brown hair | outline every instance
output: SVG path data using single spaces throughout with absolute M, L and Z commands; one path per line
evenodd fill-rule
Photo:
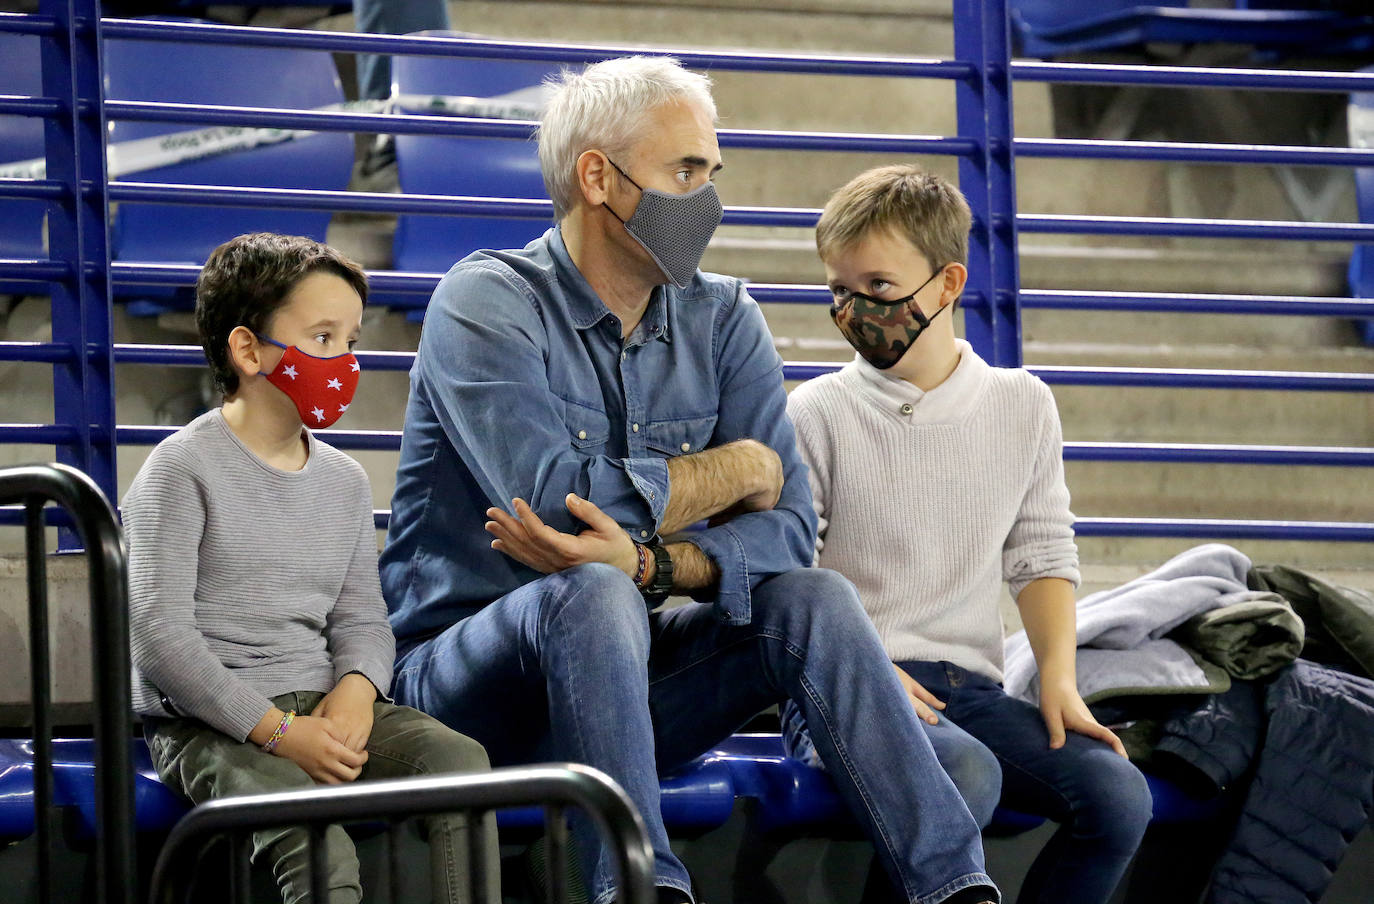
M 851 246 L 871 233 L 888 230 L 906 238 L 923 254 L 933 270 L 952 262 L 967 264 L 968 238 L 973 218 L 968 203 L 958 188 L 943 178 L 913 165 L 897 164 L 872 169 L 860 174 L 834 193 L 827 203 L 816 228 L 817 250 L 823 260 L 836 251 Z
M 223 393 L 230 396 L 238 390 L 239 379 L 228 357 L 228 336 L 238 325 L 257 333 L 262 333 L 294 287 L 308 275 L 321 271 L 339 276 L 355 290 L 365 305 L 368 294 L 367 278 L 360 266 L 335 249 L 307 237 L 264 233 L 243 234 L 218 246 L 210 255 L 196 283 L 196 323 L 214 382 Z

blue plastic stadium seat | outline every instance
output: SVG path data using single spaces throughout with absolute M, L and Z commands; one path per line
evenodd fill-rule
M 48 259 L 43 230 L 46 202 L 9 199 L 0 199 L 0 258 L 21 259 Z M 43 96 L 39 40 L 34 36 L 0 33 L 0 94 L 27 96 Z M 0 115 L 0 166 L 45 156 L 43 118 Z M 32 291 L 32 286 L 0 282 L 0 293 Z
M 1019 42 L 1022 55 L 1047 58 L 1068 54 L 1116 49 L 1156 42 L 1189 44 L 1208 43 L 1251 44 L 1268 51 L 1290 50 L 1316 54 L 1357 50 L 1362 40 L 1374 33 L 1374 17 L 1348 15 L 1332 9 L 1316 9 L 1299 1 L 1280 9 L 1235 3 L 1236 8 L 1191 8 L 1187 0 L 1143 4 L 1128 0 L 1011 0 L 1010 9 L 1013 31 Z
M 307 50 L 124 40 L 105 41 L 107 97 L 111 99 L 291 108 L 307 110 L 343 102 L 344 96 L 331 55 Z M 120 261 L 202 263 L 216 245 L 245 232 L 264 231 L 306 235 L 323 242 L 331 214 L 327 211 L 128 203 L 120 204 L 112 228 L 112 257 Z M 311 136 L 125 175 L 124 181 L 310 189 L 344 190 L 348 185 L 353 159 L 353 137 L 344 132 L 318 132 Z M 109 140 L 114 143 L 201 128 L 196 125 L 115 120 Z M 155 313 L 162 305 L 188 306 L 191 292 L 183 289 L 171 302 L 164 293 L 142 292 L 156 301 L 131 308 L 136 313 Z
M 11 840 L 27 837 L 35 830 L 33 769 L 31 752 L 26 748 L 27 742 L 0 738 L 0 840 Z
M 1350 97 L 1348 118 L 1352 144 L 1374 150 L 1374 92 L 1355 92 Z M 1349 267 L 1350 292 L 1353 297 L 1374 298 L 1374 244 L 1361 244 L 1355 246 Z M 1355 169 L 1356 195 L 1358 213 L 1361 222 L 1374 225 L 1374 167 L 1360 167 Z M 1362 340 L 1368 345 L 1374 345 L 1374 318 L 1355 321 Z M 1374 66 L 1361 71 L 1374 73 Z
M 396 144 L 398 174 L 402 191 L 410 193 L 546 199 L 534 140 L 456 136 L 397 135 Z M 400 215 L 393 244 L 393 267 L 400 271 L 443 273 L 474 249 L 521 248 L 552 225 L 551 221 L 486 217 Z M 539 85 L 545 77 L 557 71 L 556 64 L 424 56 L 397 56 L 393 60 L 393 89 L 403 95 L 433 95 L 492 97 Z M 423 295 L 387 300 L 396 307 L 423 307 L 427 300 Z M 453 32 L 426 32 L 445 36 L 463 36 Z

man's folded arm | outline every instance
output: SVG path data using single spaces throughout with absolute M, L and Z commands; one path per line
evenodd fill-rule
M 659 458 L 621 459 L 574 449 L 565 419 L 565 403 L 548 386 L 546 353 L 548 338 L 532 298 L 493 262 L 469 262 L 453 270 L 441 283 L 428 310 L 416 365 L 423 389 L 450 443 L 458 451 L 493 505 L 508 509 L 513 498 L 523 497 L 542 520 L 562 531 L 577 531 L 564 501 L 569 491 L 590 500 L 636 536 L 653 536 L 658 530 L 668 499 L 669 476 L 666 463 Z

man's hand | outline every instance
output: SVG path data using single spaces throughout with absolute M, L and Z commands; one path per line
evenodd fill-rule
M 622 527 L 591 502 L 570 493 L 566 498 L 567 508 L 573 516 L 587 525 L 586 529 L 575 535 L 561 532 L 545 524 L 521 498 L 513 499 L 514 516 L 494 507 L 487 510 L 486 530 L 496 538 L 490 543 L 493 548 L 542 573 L 555 573 L 577 565 L 595 562 L 611 564 L 633 578 L 638 570 L 638 556 L 634 543 Z
M 329 720 L 314 716 L 297 715 L 276 745 L 275 754 L 290 759 L 302 768 L 314 781 L 324 784 L 337 784 L 352 781 L 357 778 L 368 758 L 367 751 L 354 751 L 343 743 L 337 730 Z
M 350 750 L 360 752 L 365 749 L 373 724 L 373 705 L 377 698 L 377 691 L 369 679 L 358 673 L 350 673 L 341 679 L 333 690 L 326 695 L 312 712 L 311 716 L 327 719 L 334 727 L 334 735 Z
M 1040 707 L 1050 738 L 1050 747 L 1055 750 L 1064 746 L 1066 739 L 1066 731 L 1070 730 L 1106 743 L 1119 755 L 1126 757 L 1126 752 L 1120 739 L 1109 729 L 1097 722 L 1073 684 L 1060 681 L 1042 685 Z
M 932 710 L 936 709 L 941 710 L 945 709 L 946 705 L 899 667 L 893 665 L 901 683 L 909 698 L 913 708 L 921 719 L 932 725 L 938 723 L 938 718 Z

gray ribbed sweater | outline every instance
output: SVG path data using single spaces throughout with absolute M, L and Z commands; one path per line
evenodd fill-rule
M 1003 633 L 998 604 L 1004 579 L 1015 597 L 1033 579 L 1056 576 L 1078 584 L 1079 572 L 1062 461 L 1062 436 L 1056 405 L 1047 385 L 1023 370 L 990 367 L 961 339 L 961 360 L 952 375 L 929 393 L 876 369 L 858 357 L 839 372 L 812 379 L 792 392 L 787 409 L 796 426 L 801 455 L 808 464 L 820 531 L 817 564 L 841 572 L 854 583 L 892 660 L 949 661 L 1001 681 L 1003 657 Z
M 159 699 L 165 695 L 176 709 L 242 741 L 272 706 L 269 697 L 293 691 L 330 691 L 344 674 L 358 670 L 386 694 L 392 675 L 394 645 L 379 584 L 370 488 L 364 471 L 353 459 L 308 434 L 308 461 L 301 471 L 287 472 L 268 466 L 241 443 L 216 409 L 199 417 L 157 446 L 141 469 L 123 500 L 123 521 L 128 541 L 134 709 L 141 714 L 169 715 Z

